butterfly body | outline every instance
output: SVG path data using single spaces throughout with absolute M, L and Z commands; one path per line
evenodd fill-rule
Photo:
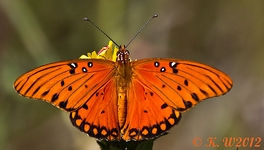
M 116 80 L 117 86 L 118 110 L 118 117 L 119 127 L 121 127 L 122 128 L 124 124 L 127 112 L 127 90 L 131 81 L 132 74 L 131 69 L 130 62 L 129 53 L 125 48 L 125 46 L 124 46 L 118 51 L 117 55 L 117 59 L 116 63 L 117 71 Z
M 220 71 L 209 66 L 194 62 L 174 59 L 160 58 L 151 58 L 134 61 L 129 60 L 129 51 L 122 45 L 117 53 L 117 58 L 116 62 L 104 59 L 83 59 L 57 62 L 45 65 L 32 70 L 18 78 L 14 83 L 14 87 L 19 94 L 26 97 L 38 99 L 46 101 L 60 108 L 70 112 L 70 119 L 73 125 L 90 136 L 102 140 L 126 140 L 124 141 L 151 139 L 161 135 L 178 123 L 181 117 L 181 113 L 196 105 L 198 103 L 208 98 L 222 95 L 228 92 L 232 86 L 232 81 L 227 75 Z

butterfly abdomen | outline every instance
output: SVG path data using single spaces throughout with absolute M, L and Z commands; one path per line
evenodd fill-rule
M 121 87 L 120 87 L 116 90 L 118 90 L 118 117 L 119 127 L 122 128 L 123 124 L 124 124 L 127 112 L 127 101 L 126 90 Z

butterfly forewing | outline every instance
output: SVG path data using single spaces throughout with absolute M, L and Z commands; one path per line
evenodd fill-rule
M 111 61 L 98 59 L 87 59 L 85 60 L 75 60 L 58 62 L 45 65 L 32 70 L 24 74 L 15 81 L 14 86 L 17 92 L 23 96 L 31 98 L 43 100 L 48 102 L 60 108 L 70 111 L 74 110 L 82 106 L 97 90 L 114 76 L 115 72 L 115 63 Z
M 183 111 L 195 105 L 199 102 L 205 99 L 225 94 L 231 89 L 232 85 L 232 81 L 227 75 L 220 71 L 209 66 L 194 62 L 178 60 L 176 59 L 167 59 L 160 58 L 156 59 L 146 59 L 135 61 L 133 63 L 133 67 L 132 69 L 136 77 L 140 79 L 145 86 L 154 91 L 152 92 L 158 94 L 165 103 L 171 107 L 179 111 Z

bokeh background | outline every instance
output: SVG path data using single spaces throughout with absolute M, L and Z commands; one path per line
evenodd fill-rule
M 94 139 L 89 137 L 71 125 L 67 113 L 60 110 L 45 102 L 27 99 L 19 96 L 13 89 L 12 85 L 16 78 L 35 67 L 55 61 L 75 59 L 82 55 L 107 45 L 108 39 L 89 23 L 82 21 L 83 16 L 91 19 L 119 44 L 126 44 L 135 34 L 142 25 L 154 14 L 159 14 L 158 18 L 154 19 L 133 42 L 129 47 L 132 59 L 138 59 L 150 57 L 167 57 L 198 61 L 215 67 L 229 74 L 234 82 L 233 89 L 226 95 L 205 101 L 183 114 L 182 119 L 179 124 L 170 130 L 169 134 L 158 139 L 154 145 L 154 150 L 164 149 L 169 150 L 235 150 L 235 144 L 230 148 L 223 145 L 222 138 L 245 137 L 262 138 L 261 148 L 247 147 L 238 148 L 242 150 L 262 149 L 264 138 L 264 19 L 264 0 L 250 0 L 191 0 L 187 1 L 173 0 L 154 1 L 150 0 L 139 1 L 117 0 L 78 1 L 50 0 L 0 0 L 0 150 L 88 150 L 99 149 Z M 209 137 L 216 137 L 216 143 L 219 147 L 206 147 Z M 194 147 L 192 142 L 195 137 L 200 138 L 203 142 L 201 147 Z

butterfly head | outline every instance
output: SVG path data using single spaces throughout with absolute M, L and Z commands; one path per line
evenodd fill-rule
M 120 63 L 127 64 L 125 63 L 130 62 L 130 58 L 129 57 L 130 53 L 129 52 L 126 48 L 125 46 L 121 46 L 120 45 L 119 50 L 117 53 L 117 60 L 116 61 Z

